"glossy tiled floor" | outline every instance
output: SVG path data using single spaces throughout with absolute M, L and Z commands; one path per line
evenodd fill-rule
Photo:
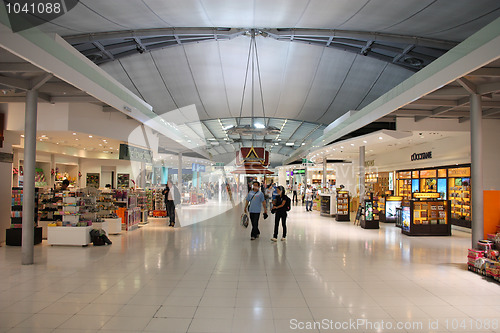
M 338 223 L 315 212 L 306 213 L 302 207 L 293 207 L 289 219 L 289 234 L 286 242 L 271 242 L 272 222 L 261 220 L 261 238 L 250 242 L 250 230 L 242 228 L 238 222 L 240 210 L 227 210 L 231 206 L 213 203 L 187 208 L 181 214 L 181 227 L 168 228 L 164 220 L 156 220 L 138 230 L 110 237 L 114 244 L 107 247 L 51 247 L 44 244 L 35 247 L 36 265 L 22 266 L 20 247 L 0 247 L 0 332 L 219 332 L 429 332 L 434 331 L 473 332 L 497 331 L 500 309 L 500 286 L 466 270 L 465 261 L 470 240 L 470 234 L 455 232 L 453 237 L 411 238 L 400 235 L 400 230 L 392 225 L 383 225 L 380 230 L 364 230 L 349 223 Z M 202 220 L 222 211 L 221 215 Z M 481 325 L 491 329 L 481 331 Z

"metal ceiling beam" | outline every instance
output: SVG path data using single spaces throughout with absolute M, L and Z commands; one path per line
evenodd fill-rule
M 24 90 L 28 90 L 32 87 L 29 81 L 10 77 L 0 76 L 0 85 L 3 85 L 8 87 L 13 88 Z
M 315 36 L 320 37 L 349 38 L 363 40 L 372 40 L 376 42 L 384 42 L 406 44 L 421 46 L 440 49 L 450 49 L 457 45 L 458 43 L 450 41 L 414 36 L 410 36 L 372 32 L 328 29 L 265 29 L 265 32 L 274 38 L 279 37 L 292 39 L 296 36 Z
M 477 86 L 466 78 L 463 77 L 456 80 L 469 94 L 477 94 Z
M 31 89 L 36 90 L 40 88 L 46 83 L 53 77 L 53 74 L 49 73 L 47 73 L 31 80 Z
M 474 76 L 493 77 L 500 77 L 500 68 L 496 67 L 485 67 L 478 69 L 466 75 L 469 76 Z
M 29 63 L 19 62 L 21 63 L 7 62 L 0 62 L 0 73 L 17 73 L 21 72 L 25 73 L 40 72 L 44 72 L 43 70 Z
M 462 87 L 444 87 L 440 89 L 435 91 L 428 95 L 429 96 L 431 97 L 436 96 L 461 96 L 468 95 L 467 91 Z
M 238 35 L 244 34 L 249 29 L 218 28 L 160 28 L 158 29 L 143 29 L 123 31 L 116 31 L 74 35 L 70 36 L 66 36 L 63 38 L 71 44 L 83 43 L 104 40 L 117 40 L 127 38 L 133 38 L 140 37 L 138 38 L 163 36 L 186 35 L 204 35 L 213 37 L 215 33 L 220 38 L 233 38 Z
M 95 41 L 91 43 L 96 47 L 103 53 L 111 60 L 114 60 L 114 56 L 107 50 L 106 49 L 99 41 Z

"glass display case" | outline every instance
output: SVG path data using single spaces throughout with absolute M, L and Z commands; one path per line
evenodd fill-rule
M 451 225 L 449 222 L 449 214 L 450 206 L 448 200 L 434 200 L 430 198 L 424 198 L 421 194 L 418 200 L 410 200 L 407 205 L 403 207 L 402 218 L 402 232 L 407 235 L 412 236 L 451 236 Z

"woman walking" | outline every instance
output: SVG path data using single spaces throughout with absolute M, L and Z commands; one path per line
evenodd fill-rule
M 277 241 L 279 224 L 280 219 L 282 223 L 283 233 L 281 240 L 284 241 L 286 240 L 287 230 L 286 224 L 287 212 L 290 208 L 291 202 L 290 198 L 285 194 L 285 190 L 283 186 L 278 186 L 277 190 L 278 194 L 276 198 L 274 203 L 273 210 L 275 213 L 275 225 L 273 238 L 270 239 L 275 242 Z

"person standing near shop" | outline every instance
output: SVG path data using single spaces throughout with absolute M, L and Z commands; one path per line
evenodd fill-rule
M 287 216 L 287 212 L 290 208 L 291 202 L 290 198 L 285 194 L 285 190 L 283 186 L 278 186 L 278 195 L 276 198 L 276 202 L 273 208 L 275 215 L 275 220 L 274 233 L 273 238 L 271 238 L 272 241 L 277 242 L 278 232 L 280 220 L 281 220 L 283 232 L 282 236 L 281 241 L 286 241 L 287 229 L 286 222 Z
M 176 186 L 175 187 L 170 179 L 167 183 L 166 187 L 162 192 L 165 197 L 165 203 L 167 211 L 167 216 L 169 217 L 170 221 L 169 226 L 174 228 L 175 224 L 175 206 L 180 203 L 180 193 Z
M 297 183 L 296 181 L 293 185 L 292 189 L 293 191 L 293 196 L 292 201 L 295 201 L 293 202 L 298 203 L 297 191 L 298 189 Z
M 311 189 L 311 185 L 307 185 L 305 193 L 305 199 L 306 207 L 306 211 L 312 211 L 312 203 L 313 193 Z
M 262 207 L 264 210 L 264 219 L 268 218 L 267 217 L 267 208 L 264 195 L 260 190 L 260 184 L 257 180 L 252 183 L 252 190 L 248 194 L 246 198 L 245 208 L 244 209 L 245 213 L 249 213 L 252 226 L 251 235 L 251 240 L 254 240 L 259 237 L 260 233 L 258 226 L 261 211 Z

